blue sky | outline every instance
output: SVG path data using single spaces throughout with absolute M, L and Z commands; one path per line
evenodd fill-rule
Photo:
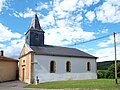
M 26 31 L 27 31 L 31 20 L 34 14 L 37 13 L 40 21 L 40 24 L 42 28 L 45 32 L 45 44 L 61 46 L 76 48 L 82 50 L 91 54 L 98 57 L 97 61 L 103 61 L 114 60 L 114 48 L 113 35 L 111 35 L 105 38 L 86 43 L 82 44 L 78 43 L 82 42 L 97 38 L 111 34 L 116 31 L 117 51 L 117 59 L 119 59 L 120 60 L 120 11 L 120 0 L 0 0 L 0 49 L 5 51 L 5 56 L 11 57 L 14 58 L 18 58 L 20 54 L 22 48 L 24 44 L 25 35 L 24 35 Z

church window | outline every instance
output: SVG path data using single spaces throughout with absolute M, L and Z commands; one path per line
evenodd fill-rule
M 23 60 L 23 63 L 25 63 L 25 60 Z
M 22 60 L 22 67 L 26 66 L 25 65 L 25 60 Z
M 50 64 L 50 73 L 55 73 L 56 69 L 56 65 L 55 61 L 51 61 Z
M 71 72 L 71 65 L 70 61 L 67 61 L 66 64 L 66 72 Z
M 87 71 L 90 71 L 91 69 L 91 67 L 90 62 L 87 62 Z

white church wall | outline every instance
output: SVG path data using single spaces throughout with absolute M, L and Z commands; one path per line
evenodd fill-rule
M 78 80 L 91 79 L 95 79 L 97 78 L 96 71 L 96 63 L 95 59 L 87 58 L 77 58 L 69 57 L 53 56 L 49 56 L 39 55 L 35 55 L 34 58 L 34 63 L 35 61 L 34 68 L 34 77 L 35 81 L 37 76 L 38 78 L 40 83 L 53 81 L 68 80 Z M 50 63 L 51 61 L 55 61 L 56 63 L 56 72 L 54 73 L 50 73 Z M 69 61 L 71 62 L 71 72 L 66 72 L 66 62 Z M 91 70 L 89 71 L 87 71 L 87 62 L 90 62 L 91 66 Z

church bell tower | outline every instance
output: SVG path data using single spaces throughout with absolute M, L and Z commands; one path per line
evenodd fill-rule
M 37 14 L 36 13 L 33 17 L 27 32 L 26 31 L 25 37 L 26 35 L 25 43 L 31 46 L 43 46 L 44 44 L 44 32 L 41 28 Z

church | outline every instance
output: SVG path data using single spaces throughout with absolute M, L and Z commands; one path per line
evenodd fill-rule
M 25 35 L 25 43 L 22 49 L 21 53 L 19 57 L 19 80 L 23 81 L 27 83 L 40 83 L 56 81 L 69 80 L 80 80 L 93 79 L 97 79 L 97 75 L 96 70 L 97 70 L 96 65 L 96 61 L 97 57 L 94 56 L 80 50 L 73 48 L 57 46 L 49 45 L 44 44 L 44 32 L 41 27 L 39 21 L 37 14 L 36 13 L 33 17 L 28 29 L 28 30 Z

